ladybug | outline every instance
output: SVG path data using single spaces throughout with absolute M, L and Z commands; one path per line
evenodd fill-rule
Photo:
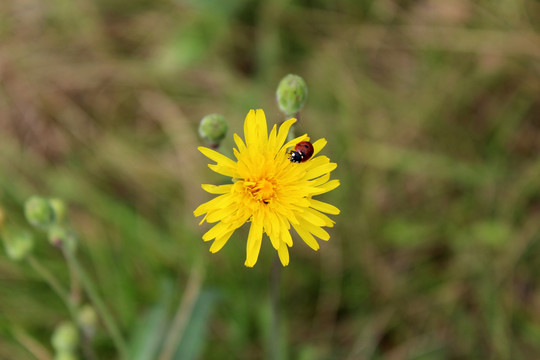
M 294 163 L 299 163 L 307 161 L 313 155 L 314 151 L 313 145 L 310 142 L 304 141 L 297 143 L 294 149 L 290 153 L 290 161 Z

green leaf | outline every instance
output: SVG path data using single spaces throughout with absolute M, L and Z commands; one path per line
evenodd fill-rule
M 211 315 L 220 297 L 218 292 L 215 290 L 203 290 L 200 294 L 194 306 L 193 310 L 181 341 L 175 353 L 174 360 L 194 360 L 199 359 L 206 339 L 208 324 L 211 318 Z
M 130 359 L 135 360 L 151 360 L 155 359 L 162 344 L 170 317 L 169 309 L 172 302 L 173 292 L 174 286 L 173 282 L 167 279 L 162 282 L 162 287 L 159 301 L 153 306 L 140 318 L 133 331 L 129 349 Z

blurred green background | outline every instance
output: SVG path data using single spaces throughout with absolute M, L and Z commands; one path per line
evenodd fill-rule
M 0 202 L 10 222 L 24 225 L 22 203 L 33 194 L 62 197 L 70 204 L 71 223 L 80 236 L 79 255 L 129 340 L 143 349 L 133 359 L 152 359 L 152 341 L 159 343 L 189 280 L 201 275 L 194 307 L 176 359 L 259 359 L 268 357 L 269 283 L 274 253 L 266 238 L 256 268 L 244 268 L 246 231 L 237 231 L 222 251 L 212 256 L 201 237 L 207 226 L 199 227 L 191 211 L 212 197 L 201 190 L 199 184 L 225 181 L 206 167 L 207 161 L 198 151 L 197 123 L 205 114 L 217 112 L 227 116 L 230 132 L 222 147 L 231 149 L 233 132 L 242 133 L 243 120 L 250 108 L 263 108 L 270 124 L 284 120 L 273 98 L 278 81 L 287 73 L 301 74 L 310 88 L 298 130 L 329 141 L 323 153 L 339 164 L 332 177 L 340 179 L 341 187 L 319 198 L 341 208 L 329 240 L 315 253 L 296 236 L 289 266 L 282 270 L 280 301 L 281 338 L 277 346 L 283 359 L 532 359 L 540 357 L 540 2 L 533 0 L 401 0 L 276 0 L 131 0 L 3 0 L 0 4 Z M 60 300 L 25 262 L 15 263 L 0 253 L 0 359 L 47 359 L 52 329 L 69 315 Z M 62 256 L 37 232 L 36 257 L 67 284 L 70 278 Z M 99 359 L 114 359 L 116 355 L 106 331 L 100 326 L 93 345 Z

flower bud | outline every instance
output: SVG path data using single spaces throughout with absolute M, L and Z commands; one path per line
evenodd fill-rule
M 48 241 L 49 239 L 50 244 L 56 247 L 65 247 L 66 250 L 73 252 L 76 250 L 77 242 L 76 235 L 69 229 L 62 225 L 55 224 L 49 227 L 47 231 Z
M 56 352 L 60 353 L 65 352 L 73 352 L 79 344 L 79 334 L 77 328 L 70 322 L 66 321 L 57 326 L 53 334 L 51 339 L 51 343 Z
M 87 337 L 92 338 L 96 330 L 97 325 L 98 321 L 96 312 L 92 306 L 87 304 L 80 308 L 78 315 L 78 322 L 84 333 Z
M 281 111 L 287 116 L 294 116 L 303 106 L 307 98 L 308 90 L 306 83 L 300 76 L 292 74 L 288 74 L 279 83 L 276 93 L 276 100 Z
M 5 249 L 7 256 L 13 260 L 18 261 L 24 259 L 32 250 L 34 245 L 34 241 L 31 233 L 25 230 L 19 228 L 13 227 L 5 227 L 2 232 L 2 237 Z
M 54 217 L 54 221 L 58 224 L 62 223 L 66 220 L 67 214 L 67 208 L 65 203 L 62 199 L 56 198 L 50 198 L 48 201 L 53 211 Z
M 222 115 L 216 114 L 211 114 L 204 117 L 200 122 L 198 131 L 201 138 L 211 146 L 217 148 L 226 135 L 228 128 L 226 120 Z
M 26 218 L 31 225 L 42 228 L 46 228 L 53 223 L 54 219 L 54 213 L 53 209 L 48 200 L 42 197 L 37 196 L 33 196 L 26 201 L 24 210 Z

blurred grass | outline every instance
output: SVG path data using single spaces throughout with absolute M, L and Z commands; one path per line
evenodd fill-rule
M 256 359 L 264 356 L 268 278 L 273 256 L 269 243 L 264 245 L 255 269 L 244 269 L 245 233 L 238 232 L 220 253 L 210 256 L 191 211 L 207 198 L 198 184 L 222 181 L 205 168 L 206 161 L 197 151 L 196 123 L 207 113 L 221 112 L 229 119 L 231 132 L 241 132 L 243 119 L 249 108 L 264 108 L 270 122 L 283 120 L 272 98 L 279 79 L 289 71 L 303 76 L 310 92 L 299 130 L 330 140 L 324 152 L 339 164 L 335 175 L 343 185 L 323 198 L 341 208 L 331 239 L 315 254 L 297 239 L 282 277 L 282 313 L 290 359 L 533 359 L 540 351 L 540 289 L 538 252 L 540 248 L 540 5 L 534 0 L 500 1 L 268 1 L 67 1 L 7 0 L 0 3 L 0 200 L 11 221 L 22 223 L 22 204 L 32 193 L 63 197 L 71 204 L 72 221 L 81 238 L 80 254 L 127 335 L 145 314 L 168 310 L 154 306 L 180 301 L 193 264 L 201 258 L 207 263 L 204 291 L 214 289 L 219 296 L 197 309 L 208 316 L 200 321 L 200 359 Z M 53 326 L 68 316 L 59 299 L 23 264 L 15 264 L 0 254 L 0 359 L 33 359 L 12 327 L 22 328 L 50 351 L 49 339 Z M 67 282 L 67 273 L 59 255 L 43 240 L 35 251 L 48 267 Z M 101 359 L 113 358 L 110 342 L 101 328 L 95 344 Z M 161 291 L 165 279 L 177 279 L 169 296 Z M 222 147 L 232 146 L 232 135 Z

